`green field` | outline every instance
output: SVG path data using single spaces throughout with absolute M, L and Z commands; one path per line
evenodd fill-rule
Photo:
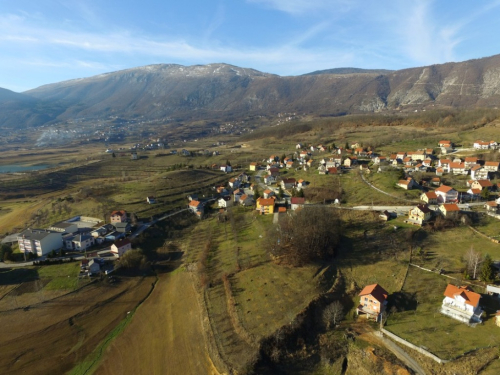
M 484 323 L 472 328 L 451 318 L 440 314 L 439 310 L 442 303 L 444 290 L 452 280 L 434 273 L 424 271 L 411 267 L 404 285 L 398 308 L 403 311 L 390 313 L 385 328 L 390 331 L 414 344 L 425 348 L 435 355 L 445 359 L 451 359 L 471 350 L 479 348 L 498 345 L 497 327 L 494 322 L 494 314 L 500 307 L 500 303 L 487 296 L 482 297 L 480 304 L 487 311 Z M 483 292 L 476 288 L 476 292 Z

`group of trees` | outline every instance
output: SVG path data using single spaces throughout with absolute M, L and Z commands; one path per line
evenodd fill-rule
M 465 268 L 464 275 L 466 278 L 475 279 L 479 278 L 485 282 L 490 282 L 494 281 L 495 277 L 495 269 L 491 258 L 487 253 L 484 257 L 480 252 L 478 252 L 472 246 L 466 253 L 464 257 Z
M 317 206 L 297 211 L 292 215 L 286 217 L 281 220 L 278 226 L 270 228 L 266 235 L 268 250 L 273 257 L 284 263 L 299 266 L 315 261 L 325 259 L 334 255 L 337 246 L 339 241 L 341 229 L 341 223 L 338 212 L 332 208 Z

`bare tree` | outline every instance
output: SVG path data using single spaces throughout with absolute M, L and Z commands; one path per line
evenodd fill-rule
M 479 252 L 474 250 L 473 246 L 471 246 L 471 247 L 467 252 L 464 257 L 464 260 L 466 264 L 466 267 L 468 275 L 472 277 L 474 279 L 476 279 L 477 274 L 480 269 L 480 266 L 484 259 L 483 258 L 482 254 Z
M 343 319 L 344 315 L 344 310 L 343 306 L 340 301 L 336 301 L 327 306 L 323 312 L 323 321 L 329 330 L 332 323 L 334 327 L 336 325 Z

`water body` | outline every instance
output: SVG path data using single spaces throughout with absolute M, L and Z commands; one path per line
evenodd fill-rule
M 10 165 L 0 165 L 0 173 L 9 173 L 26 172 L 40 170 L 42 170 L 50 167 L 51 166 L 47 164 L 33 165 L 25 165 L 14 164 Z

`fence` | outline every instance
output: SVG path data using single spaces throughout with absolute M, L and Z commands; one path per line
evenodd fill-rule
M 395 341 L 404 345 L 428 357 L 441 364 L 443 364 L 449 362 L 449 360 L 445 360 L 440 358 L 426 350 L 407 341 L 383 328 L 381 328 L 381 332 L 389 337 Z

